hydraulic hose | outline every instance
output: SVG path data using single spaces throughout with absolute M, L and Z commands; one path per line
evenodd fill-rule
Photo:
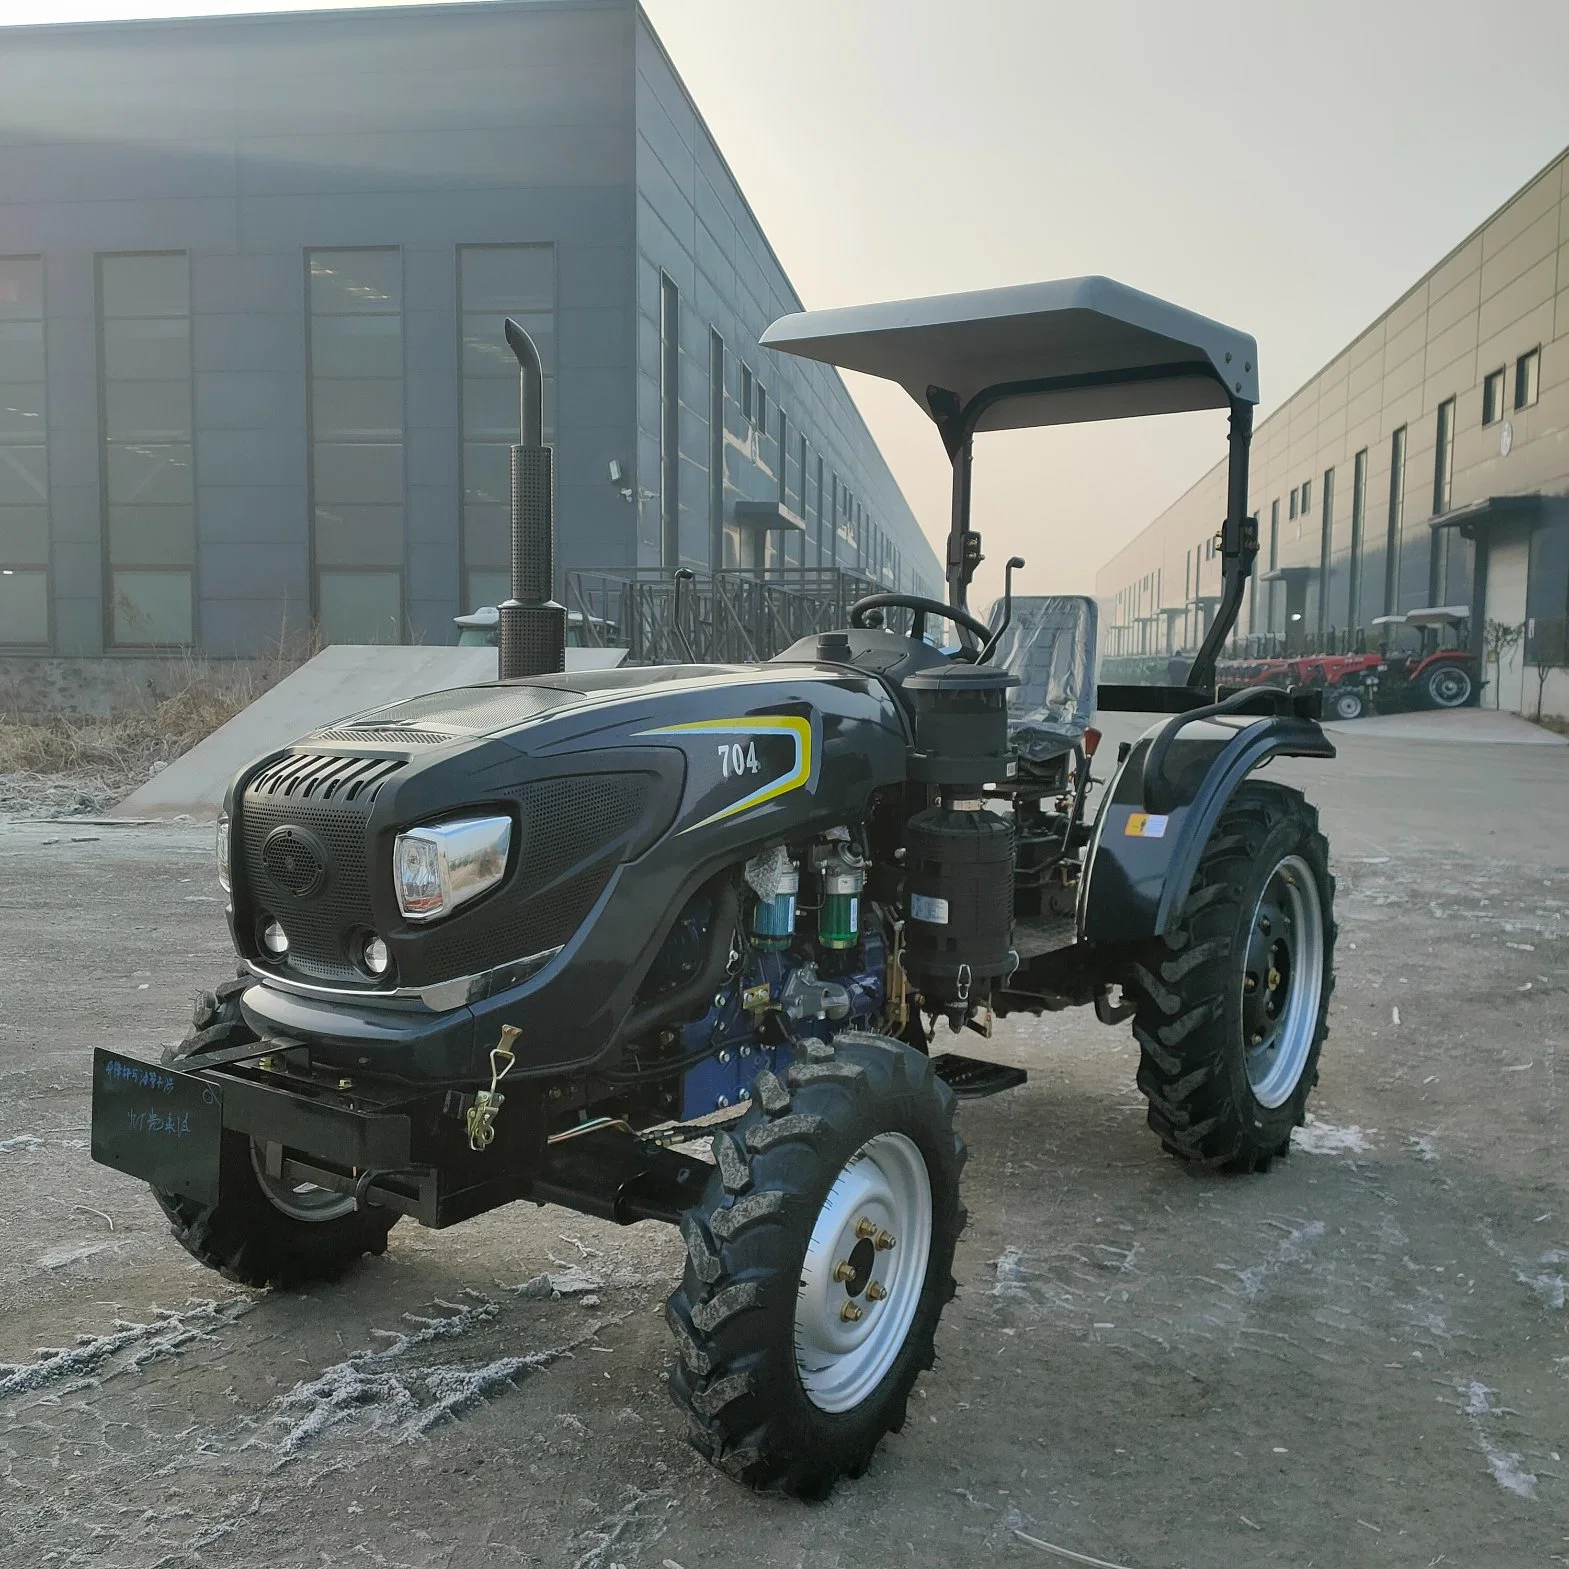
M 623 1040 L 632 1040 L 675 1020 L 684 1020 L 704 1011 L 728 977 L 732 943 L 740 918 L 740 900 L 735 884 L 727 877 L 715 895 L 707 947 L 694 976 L 673 989 L 635 1007 L 628 1016 L 621 1032 Z

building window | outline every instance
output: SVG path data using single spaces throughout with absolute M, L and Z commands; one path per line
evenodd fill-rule
M 1365 539 L 1365 523 L 1368 450 L 1363 448 L 1355 454 L 1354 464 L 1349 573 L 1347 626 L 1349 630 L 1360 628 L 1362 614 L 1361 601 Z
M 753 423 L 754 401 L 754 379 L 752 371 L 746 363 L 741 363 L 741 409 L 743 419 L 749 424 Z
M 799 489 L 798 496 L 798 515 L 802 520 L 803 532 L 790 535 L 789 546 L 791 565 L 805 566 L 810 528 L 808 517 L 808 468 L 809 460 L 807 439 L 804 434 L 798 437 L 798 456 L 797 473 Z
M 679 476 L 680 472 L 680 295 L 676 284 L 668 275 L 660 273 L 660 473 L 661 563 L 668 570 L 681 565 Z
M 1272 578 L 1278 566 L 1279 526 L 1279 501 L 1272 502 L 1268 555 L 1268 568 L 1271 579 L 1268 585 L 1267 616 L 1268 624 L 1267 630 L 1273 633 L 1275 629 L 1277 601 L 1277 582 Z
M 401 642 L 404 545 L 402 255 L 395 247 L 312 251 L 308 253 L 310 344 L 310 469 L 313 567 L 317 615 L 325 641 L 348 643 Z
M 1289 519 L 1294 520 L 1298 514 L 1298 509 L 1299 493 L 1295 486 L 1290 493 L 1289 500 Z
M 1403 545 L 1403 512 L 1407 435 L 1407 427 L 1401 426 L 1393 434 L 1391 440 L 1391 460 L 1386 542 L 1385 579 L 1383 605 L 1383 614 L 1395 614 L 1399 598 L 1401 574 L 1401 556 Z
M 725 473 L 725 427 L 726 401 L 724 340 L 711 326 L 709 336 L 709 404 L 708 449 L 710 561 L 715 570 L 739 565 L 739 527 L 727 526 L 724 516 Z
M 1506 396 L 1506 370 L 1501 367 L 1488 375 L 1484 380 L 1483 391 L 1482 424 L 1487 426 L 1497 422 L 1504 417 Z
M 188 257 L 183 253 L 99 256 L 98 289 L 101 334 L 100 387 L 108 579 L 107 639 L 116 648 L 187 644 L 193 640 L 195 525 Z
M 36 257 L 0 258 L 0 645 L 45 645 L 49 642 L 48 585 L 49 541 L 46 428 L 46 395 L 42 260 Z
M 503 322 L 510 315 L 529 333 L 540 353 L 545 380 L 544 423 L 547 443 L 554 433 L 554 251 L 547 245 L 467 245 L 458 249 L 461 372 L 463 592 L 466 610 L 499 604 L 510 595 L 510 448 L 520 437 L 518 364 L 504 337 Z M 401 316 L 388 316 L 379 321 L 376 330 L 385 340 L 380 351 L 386 372 L 401 361 Z
M 1451 503 L 1454 451 L 1456 401 L 1453 397 L 1440 404 L 1437 413 L 1435 463 L 1432 513 L 1439 515 L 1447 511 Z
M 1311 480 L 1302 482 L 1301 491 L 1301 497 L 1299 511 L 1300 516 L 1306 517 L 1311 510 Z
M 837 571 L 840 566 L 841 523 L 843 510 L 843 492 L 838 476 L 830 472 L 830 510 L 822 525 L 826 533 L 828 565 Z
M 816 544 L 815 563 L 819 568 L 830 565 L 831 542 L 830 533 L 831 526 L 825 517 L 824 502 L 825 460 L 820 453 L 816 461 L 816 478 L 815 482 L 816 510 L 815 528 L 813 532 Z
M 1335 469 L 1331 467 L 1324 470 L 1321 503 L 1321 527 L 1317 626 L 1321 637 L 1330 631 L 1330 615 L 1329 611 L 1333 526 Z
M 1536 348 L 1517 358 L 1515 370 L 1514 406 L 1517 410 L 1536 404 L 1539 394 L 1540 348 Z
M 768 422 L 768 397 L 765 387 L 759 382 L 754 382 L 755 425 L 760 433 L 766 435 Z

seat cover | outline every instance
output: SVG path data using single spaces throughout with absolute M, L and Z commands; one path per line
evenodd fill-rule
M 1010 623 L 999 642 L 992 661 L 1018 676 L 1021 684 L 1008 693 L 1010 742 L 1023 760 L 1040 763 L 1067 751 L 1081 740 L 1095 710 L 1097 604 L 1090 596 L 1015 596 Z M 1003 603 L 1000 599 L 992 607 L 988 623 L 995 628 L 1002 616 Z

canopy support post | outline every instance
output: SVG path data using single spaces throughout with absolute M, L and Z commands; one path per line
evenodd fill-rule
M 1227 513 L 1219 535 L 1222 558 L 1222 596 L 1215 617 L 1190 668 L 1186 684 L 1189 688 L 1209 692 L 1215 687 L 1215 661 L 1237 621 L 1259 544 L 1257 519 L 1247 514 L 1250 445 L 1253 419 L 1253 405 L 1232 396 L 1230 407 Z

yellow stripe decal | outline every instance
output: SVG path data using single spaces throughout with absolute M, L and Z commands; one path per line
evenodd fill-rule
M 739 732 L 774 732 L 790 735 L 796 745 L 793 765 L 786 773 L 766 783 L 739 801 L 691 825 L 681 832 L 689 832 L 728 818 L 777 798 L 804 785 L 810 777 L 812 764 L 812 736 L 810 720 L 802 717 L 773 715 L 742 718 L 705 720 L 681 723 L 637 733 L 642 736 L 703 735 L 729 735 Z

